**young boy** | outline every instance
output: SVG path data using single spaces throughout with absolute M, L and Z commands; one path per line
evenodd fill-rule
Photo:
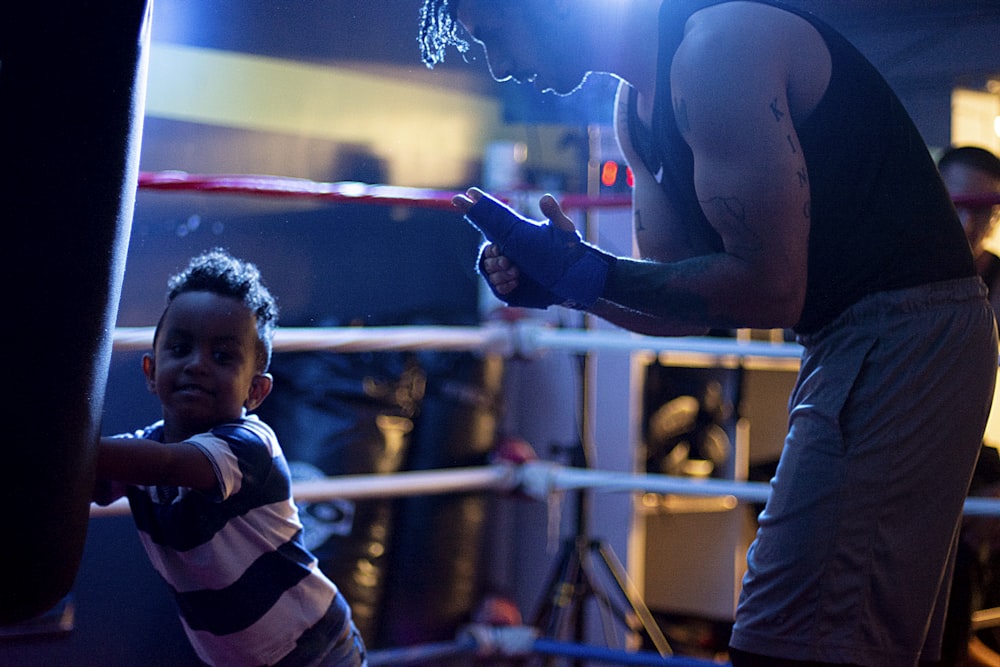
M 143 356 L 142 365 L 149 390 L 161 400 L 163 419 L 133 434 L 101 438 L 98 452 L 96 501 L 104 505 L 126 494 L 143 544 L 154 566 L 174 594 L 185 631 L 200 659 L 213 666 L 276 665 L 356 667 L 366 664 L 364 645 L 352 621 L 349 606 L 334 584 L 319 571 L 315 557 L 305 548 L 287 464 L 273 430 L 251 413 L 270 393 L 273 381 L 267 372 L 277 314 L 276 302 L 261 281 L 258 268 L 217 248 L 193 259 L 185 270 L 170 279 L 167 304 L 154 333 L 153 353 Z

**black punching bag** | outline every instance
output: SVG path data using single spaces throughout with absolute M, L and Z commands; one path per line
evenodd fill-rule
M 404 497 L 397 501 L 384 604 L 384 622 L 377 646 L 403 646 L 454 639 L 461 625 L 469 622 L 486 584 L 482 548 L 488 527 L 489 491 Z M 422 353 L 421 358 L 427 376 L 425 393 L 414 428 L 407 457 L 407 470 L 431 470 L 485 465 L 496 443 L 504 366 L 500 356 L 483 357 L 469 353 Z M 454 663 L 444 661 L 435 664 L 450 665 Z
M 75 0 L 59 2 L 5 2 L 0 5 L 0 212 L 3 234 L 5 302 L 5 387 L 2 452 L 5 479 L 0 484 L 4 545 L 0 554 L 0 625 L 28 619 L 54 607 L 72 589 L 85 543 L 104 394 L 137 183 L 151 0 Z
M 295 481 L 333 475 L 397 473 L 402 467 L 409 445 L 412 417 L 416 413 L 424 392 L 424 374 L 410 354 L 396 353 L 337 354 L 328 352 L 288 352 L 275 356 L 271 368 L 274 379 L 274 390 L 256 412 L 276 431 Z M 390 542 L 394 521 L 392 500 L 379 498 L 352 500 L 335 498 L 325 501 L 299 504 L 305 543 L 319 561 L 320 568 L 336 583 L 352 608 L 353 620 L 367 643 L 373 643 L 380 625 Z

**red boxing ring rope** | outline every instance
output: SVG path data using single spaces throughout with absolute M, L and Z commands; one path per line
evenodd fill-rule
M 264 175 L 215 175 L 191 174 L 180 171 L 140 172 L 138 184 L 140 189 L 163 191 L 181 191 L 220 194 L 241 194 L 282 198 L 312 199 L 330 202 L 398 206 L 454 211 L 451 201 L 456 192 L 397 186 L 367 184 L 355 182 L 320 182 L 304 179 Z M 559 202 L 567 209 L 621 208 L 631 205 L 631 197 L 627 195 L 592 197 L 584 195 L 564 194 Z M 513 195 L 504 196 L 501 192 L 500 198 L 510 200 Z
M 378 497 L 398 495 L 447 493 L 460 490 L 487 489 L 502 493 L 517 489 L 539 500 L 555 492 L 575 488 L 593 488 L 604 491 L 676 493 L 686 495 L 724 494 L 744 502 L 765 501 L 768 493 L 767 484 L 702 480 L 572 469 L 536 461 L 518 466 L 496 465 L 475 469 L 430 471 L 381 476 L 361 476 L 328 478 L 310 483 L 298 482 L 294 490 L 298 501 L 325 499 L 331 497 Z M 138 189 L 163 191 L 245 195 L 276 198 L 307 199 L 329 202 L 420 208 L 456 212 L 451 202 L 455 192 L 353 182 L 319 182 L 306 179 L 263 175 L 208 175 L 168 171 L 139 173 Z M 287 349 L 329 348 L 332 342 L 343 351 L 373 349 L 373 333 L 378 333 L 375 349 L 481 349 L 510 352 L 524 336 L 515 336 L 513 346 L 498 329 L 452 329 L 437 327 L 394 328 L 322 331 L 326 341 L 316 341 L 317 333 L 307 330 L 282 330 L 280 343 Z M 630 207 L 631 194 L 596 196 L 564 194 L 559 201 L 563 208 L 581 210 Z M 151 328 L 116 329 L 114 346 L 118 349 L 145 349 L 151 340 Z M 538 652 L 581 657 L 609 657 L 590 652 L 594 647 L 579 647 L 538 639 L 533 647 Z M 1000 205 L 1000 193 L 973 193 L 953 196 L 955 206 L 976 208 Z M 967 515 L 996 516 L 1000 510 L 1000 500 L 987 498 L 967 498 L 964 510 Z M 661 664 L 661 655 L 614 655 L 621 664 Z M 448 645 L 424 647 L 420 650 L 444 651 L 442 656 L 475 648 L 465 640 Z M 634 349 L 643 341 L 618 337 L 622 340 L 577 341 L 588 347 L 598 343 Z M 92 507 L 92 517 L 105 516 L 128 512 L 127 506 L 120 502 L 106 508 Z M 796 357 L 793 346 L 769 346 L 766 356 Z M 388 652 L 375 664 L 395 664 L 408 656 Z M 509 202 L 529 193 L 496 193 Z M 724 352 L 741 354 L 747 351 L 736 347 Z M 401 479 L 412 483 L 407 489 L 399 489 Z M 543 347 L 558 341 L 533 341 Z M 700 660 L 676 664 L 702 664 Z
M 191 174 L 181 171 L 140 172 L 138 184 L 139 189 L 163 191 L 182 191 L 219 194 L 240 194 L 281 198 L 313 199 L 332 202 L 414 207 L 453 211 L 451 200 L 456 192 L 410 187 L 366 184 L 358 182 L 320 182 L 306 179 L 266 175 L 219 175 Z M 560 204 L 567 209 L 622 208 L 631 206 L 631 194 L 615 194 L 596 197 L 569 193 L 561 195 Z M 955 205 L 972 207 L 1000 205 L 1000 193 L 972 193 L 953 196 Z M 515 195 L 499 193 L 502 199 L 511 200 Z
M 527 328 L 397 327 L 369 328 L 362 327 L 331 329 L 282 329 L 276 337 L 275 350 L 335 349 L 341 352 L 408 349 L 479 350 L 506 353 L 523 353 L 551 347 L 588 349 L 653 350 L 709 354 L 724 359 L 751 357 L 797 359 L 799 346 L 787 344 L 742 343 L 693 338 L 667 343 L 651 337 L 594 332 L 550 331 L 543 327 Z M 140 172 L 138 187 L 146 190 L 219 194 L 239 194 L 264 197 L 310 199 L 339 203 L 405 206 L 455 212 L 451 202 L 454 192 L 353 182 L 319 182 L 306 179 L 263 175 L 203 175 L 176 171 Z M 564 488 L 595 486 L 607 490 L 647 491 L 659 484 L 674 484 L 675 479 L 628 475 L 623 479 L 607 477 L 611 472 L 560 470 L 559 484 Z M 509 472 L 488 468 L 474 471 L 440 471 L 445 476 L 459 474 L 462 479 L 427 479 L 417 492 L 449 492 L 448 483 L 477 485 L 500 490 L 510 485 Z M 631 206 L 630 194 L 595 197 L 569 194 L 562 196 L 561 205 L 569 209 L 620 208 Z M 114 349 L 147 349 L 152 339 L 152 327 L 116 328 Z M 355 489 L 345 480 L 332 478 L 298 491 L 318 498 L 331 495 L 371 492 Z M 546 479 L 536 493 L 540 498 L 552 490 L 547 485 L 556 483 L 545 466 L 527 465 L 520 471 L 530 485 L 539 486 L 539 474 Z M 955 205 L 972 207 L 1000 205 L 1000 193 L 976 193 L 954 196 Z M 1000 502 L 994 499 L 968 498 L 965 513 L 991 516 L 1000 511 Z M 716 492 L 740 495 L 751 494 L 756 501 L 766 498 L 766 491 L 746 482 Z M 661 492 L 696 493 L 687 480 L 676 480 L 683 488 L 653 489 Z M 509 201 L 527 193 L 499 193 L 500 197 Z M 95 508 L 95 516 L 121 510 Z M 604 477 L 593 479 L 595 473 Z
M 953 202 L 956 206 L 974 208 L 1000 205 L 1000 193 L 973 193 L 969 194 L 957 194 L 953 196 Z

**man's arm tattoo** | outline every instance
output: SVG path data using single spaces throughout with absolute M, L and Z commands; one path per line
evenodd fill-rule
M 779 99 L 775 98 L 770 104 L 770 109 L 775 118 L 776 122 L 780 123 L 785 114 L 778 106 L 778 100 Z
M 730 220 L 740 224 L 744 224 L 746 220 L 746 214 L 744 205 L 738 198 L 728 197 L 714 197 L 707 200 L 700 201 L 704 209 L 710 207 Z
M 690 129 L 690 122 L 687 108 L 685 100 L 680 97 L 674 98 L 674 110 L 675 120 L 679 131 L 683 134 L 687 133 Z
M 646 230 L 642 222 L 641 211 L 637 209 L 634 213 L 634 228 L 636 232 L 642 231 Z
M 803 162 L 797 171 L 798 184 L 799 188 L 809 188 L 809 183 L 808 174 L 806 164 Z M 781 123 L 787 113 L 778 107 L 778 98 L 775 98 L 769 105 L 776 122 Z M 791 134 L 787 134 L 786 139 L 793 154 L 800 155 L 800 152 L 793 139 Z M 807 199 L 803 206 L 803 216 L 808 220 L 811 216 L 811 200 Z

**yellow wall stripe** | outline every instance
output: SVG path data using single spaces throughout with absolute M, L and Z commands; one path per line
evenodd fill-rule
M 367 74 L 347 69 L 154 41 L 151 47 L 146 112 L 151 117 L 302 136 L 366 146 L 387 163 L 392 183 L 433 188 L 461 181 L 471 162 L 481 158 L 486 142 L 501 132 L 499 102 L 489 98 L 412 82 L 400 77 Z

